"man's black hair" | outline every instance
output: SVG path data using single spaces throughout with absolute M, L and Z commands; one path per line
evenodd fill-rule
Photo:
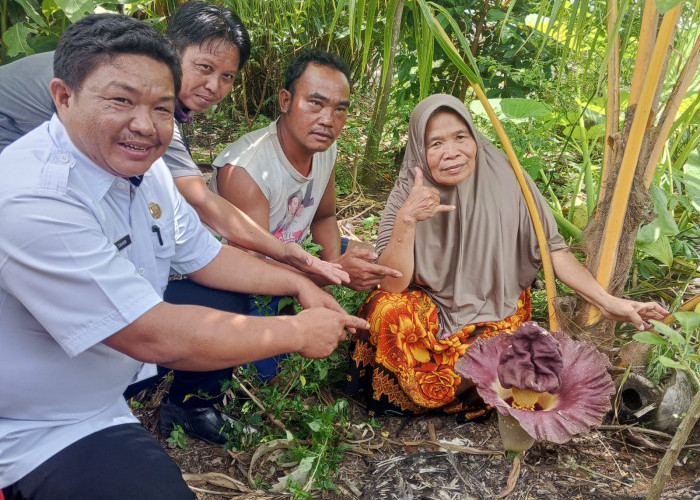
M 179 53 L 182 55 L 186 48 L 193 45 L 200 46 L 206 42 L 221 39 L 226 40 L 239 50 L 239 70 L 249 58 L 251 49 L 249 35 L 239 16 L 231 10 L 200 0 L 191 0 L 181 5 L 175 12 L 168 24 L 165 34 Z
M 302 52 L 293 59 L 288 66 L 286 71 L 284 88 L 294 95 L 294 88 L 296 80 L 301 77 L 309 63 L 321 66 L 325 66 L 333 68 L 343 73 L 346 77 L 351 89 L 350 78 L 350 71 L 348 65 L 338 55 L 318 49 L 313 48 Z
M 175 96 L 179 93 L 182 74 L 179 56 L 170 43 L 153 27 L 128 16 L 113 14 L 94 14 L 85 17 L 68 26 L 59 40 L 54 56 L 54 76 L 63 80 L 72 88 L 79 89 L 87 76 L 101 64 L 123 54 L 144 55 L 167 65 L 172 73 L 175 89 Z

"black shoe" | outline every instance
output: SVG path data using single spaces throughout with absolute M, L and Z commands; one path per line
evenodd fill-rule
M 158 431 L 162 436 L 169 437 L 174 425 L 180 425 L 188 436 L 213 444 L 221 445 L 226 443 L 227 439 L 225 433 L 227 426 L 226 421 L 232 419 L 213 407 L 187 408 L 177 405 L 166 399 L 160 404 Z

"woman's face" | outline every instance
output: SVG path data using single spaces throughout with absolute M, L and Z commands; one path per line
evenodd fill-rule
M 426 158 L 426 162 L 435 181 L 443 185 L 452 186 L 459 184 L 471 175 L 475 168 L 475 161 L 477 149 L 476 142 L 464 120 L 454 112 L 439 109 L 429 120 L 427 124 L 424 139 Z
M 299 206 L 299 198 L 296 196 L 292 196 L 288 201 L 288 214 L 292 216 L 295 216 Z

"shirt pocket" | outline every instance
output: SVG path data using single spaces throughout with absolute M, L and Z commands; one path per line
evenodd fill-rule
M 171 262 L 176 252 L 176 248 L 173 224 L 166 224 L 167 221 L 153 221 L 151 225 L 151 240 L 155 259 L 156 271 L 158 279 L 167 281 L 170 271 Z

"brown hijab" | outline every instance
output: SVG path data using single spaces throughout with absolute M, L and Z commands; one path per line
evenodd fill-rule
M 533 282 L 541 264 L 540 253 L 531 219 L 520 187 L 507 157 L 475 129 L 471 115 L 461 101 L 451 95 L 435 94 L 421 101 L 411 114 L 407 147 L 399 176 L 389 197 L 381 221 L 376 248 L 380 254 L 388 245 L 397 212 L 406 199 L 414 183 L 415 167 L 424 170 L 424 184 L 440 189 L 441 203 L 456 206 L 454 211 L 439 213 L 429 219 L 417 223 L 414 247 L 415 267 L 411 285 L 425 290 L 437 305 L 441 335 L 446 336 L 463 328 L 466 324 L 503 319 L 515 313 L 519 294 Z M 424 136 L 428 121 L 435 111 L 445 107 L 454 111 L 466 122 L 477 143 L 476 166 L 473 174 L 456 186 L 445 186 L 435 182 L 426 163 Z M 549 208 L 527 173 L 526 175 L 541 216 L 550 251 L 566 248 Z

